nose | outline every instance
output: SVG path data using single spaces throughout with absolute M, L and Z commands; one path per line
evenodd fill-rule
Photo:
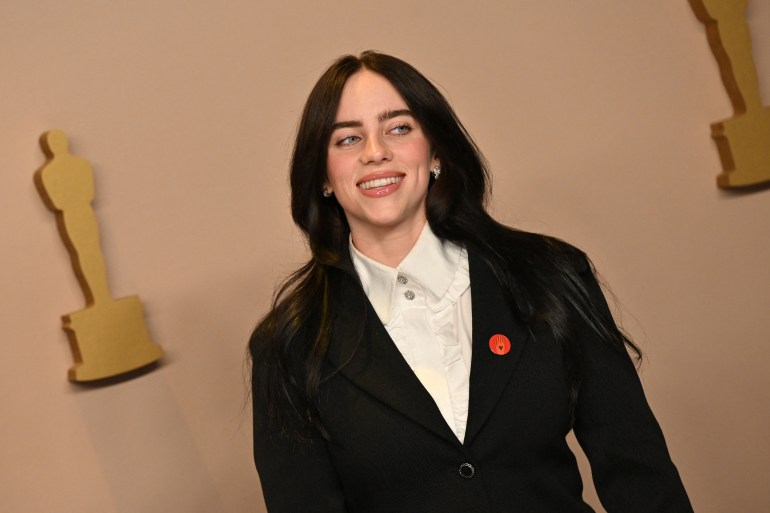
M 390 157 L 390 152 L 385 141 L 383 140 L 381 136 L 376 134 L 368 137 L 363 151 L 361 157 L 363 164 L 373 163 L 377 163 L 388 160 Z

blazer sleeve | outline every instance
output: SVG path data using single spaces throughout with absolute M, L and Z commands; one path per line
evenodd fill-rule
M 266 407 L 258 390 L 252 389 L 254 459 L 259 476 L 268 513 L 346 513 L 345 501 L 340 483 L 325 441 L 316 430 L 303 425 L 300 419 L 292 417 L 283 429 L 277 429 L 268 419 Z M 260 369 L 260 362 L 253 362 L 252 385 L 261 381 L 255 378 Z
M 576 406 L 574 432 L 590 462 L 595 486 L 601 502 L 609 513 L 692 513 L 692 508 L 679 475 L 671 459 L 661 430 L 647 402 L 633 362 L 620 342 L 615 346 L 599 339 L 584 326 L 578 332 L 582 353 L 583 373 Z M 582 277 L 592 301 L 606 321 L 615 326 L 607 303 L 587 262 Z

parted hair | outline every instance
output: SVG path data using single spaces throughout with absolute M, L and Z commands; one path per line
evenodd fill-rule
M 334 197 L 326 198 L 320 193 L 327 176 L 327 152 L 343 87 L 351 76 L 364 69 L 380 74 L 395 87 L 422 128 L 442 168 L 441 178 L 431 180 L 426 198 L 426 217 L 435 235 L 477 252 L 503 285 L 509 306 L 520 321 L 531 327 L 543 322 L 561 344 L 572 414 L 579 397 L 581 370 L 579 348 L 570 335 L 571 321 L 577 316 L 603 341 L 623 352 L 628 348 L 640 358 L 639 350 L 590 299 L 583 273 L 593 271 L 581 251 L 554 238 L 513 229 L 496 222 L 485 209 L 491 186 L 486 160 L 448 102 L 435 85 L 407 62 L 383 53 L 368 50 L 357 56 L 341 56 L 323 73 L 309 94 L 300 120 L 290 166 L 291 216 L 306 237 L 311 255 L 309 261 L 289 276 L 276 291 L 270 311 L 260 320 L 249 341 L 252 368 L 252 392 L 255 408 L 266 408 L 271 421 L 284 428 L 293 416 L 326 436 L 317 402 L 319 388 L 330 372 L 325 362 L 335 315 L 332 297 L 341 279 L 357 279 L 348 251 L 349 227 L 343 210 Z M 366 307 L 362 304 L 359 333 L 363 333 Z

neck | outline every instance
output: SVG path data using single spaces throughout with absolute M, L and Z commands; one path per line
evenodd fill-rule
M 422 222 L 401 229 L 363 230 L 351 230 L 352 241 L 356 249 L 369 258 L 387 266 L 395 268 L 400 264 L 415 244 L 426 222 L 423 218 Z

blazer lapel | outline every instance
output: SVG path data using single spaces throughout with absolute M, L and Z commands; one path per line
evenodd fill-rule
M 423 386 L 397 348 L 379 319 L 358 282 L 349 276 L 345 276 L 339 289 L 335 294 L 336 317 L 328 351 L 328 358 L 334 369 L 364 391 L 425 428 L 455 444 L 460 442 L 444 419 L 433 399 Z M 364 333 L 357 333 L 361 315 L 365 318 Z
M 470 378 L 469 410 L 464 444 L 468 445 L 479 432 L 499 400 L 517 364 L 523 349 L 530 337 L 530 331 L 516 319 L 503 294 L 500 284 L 486 263 L 474 251 L 469 251 L 469 269 L 471 280 L 472 308 L 472 358 Z M 490 339 L 497 334 L 504 335 L 510 342 L 510 350 L 504 354 L 497 354 L 490 349 Z

